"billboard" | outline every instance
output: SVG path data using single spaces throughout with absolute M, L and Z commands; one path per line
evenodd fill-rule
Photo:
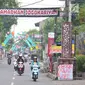
M 10 9 L 0 9 L 0 16 L 10 16 L 23 17 L 46 17 L 55 16 L 59 16 L 59 8 L 19 8 L 15 9 L 17 8 L 14 8 Z
M 49 51 L 50 54 L 57 53 L 62 53 L 62 46 L 60 46 L 52 45 L 50 48 L 50 53 Z M 72 54 L 74 54 L 74 44 L 72 44 Z
M 58 80 L 73 80 L 73 64 L 62 64 L 64 65 L 59 65 L 58 68 Z

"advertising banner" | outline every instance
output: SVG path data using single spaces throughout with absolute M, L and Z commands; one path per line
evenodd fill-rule
M 54 43 L 54 34 L 55 33 L 52 32 L 48 33 L 48 56 L 50 60 L 49 69 L 50 67 L 49 71 L 52 72 L 53 71 L 53 67 L 52 64 L 53 66 L 52 61 L 52 54 L 50 54 L 50 51 L 51 47 Z
M 49 33 L 48 34 L 48 56 L 51 57 L 53 55 L 51 54 L 50 53 L 51 47 L 54 43 L 54 34 L 55 33 L 51 32 Z
M 14 8 L 10 9 L 0 9 L 0 16 L 10 16 L 23 17 L 46 17 L 55 16 L 59 16 L 59 8 L 19 8 L 15 9 L 17 8 Z
M 58 68 L 58 80 L 73 80 L 73 64 L 62 64 L 64 65 L 59 65 Z
M 62 46 L 60 46 L 52 45 L 50 48 L 50 53 L 49 51 L 50 54 L 57 53 L 62 53 Z M 72 54 L 74 54 L 74 44 L 72 44 Z

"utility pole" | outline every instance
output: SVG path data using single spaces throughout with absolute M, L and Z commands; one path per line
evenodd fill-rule
M 74 57 L 76 57 L 76 29 L 75 31 L 75 37 L 74 48 Z
M 56 32 L 57 27 L 56 23 L 57 25 L 57 17 L 54 17 L 54 42 L 56 45 L 57 34 L 57 30 Z
M 71 1 L 73 0 L 65 0 L 65 9 L 66 21 L 71 22 Z
M 65 0 L 65 13 L 66 21 L 68 21 L 68 16 L 69 12 L 68 9 L 69 5 L 68 4 L 68 0 Z
M 71 7 L 72 9 L 71 1 L 69 1 L 69 17 L 68 21 L 71 22 Z

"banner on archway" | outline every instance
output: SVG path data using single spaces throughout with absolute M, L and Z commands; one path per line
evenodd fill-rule
M 19 8 L 15 9 L 17 8 L 13 8 L 11 9 L 0 9 L 0 16 L 10 16 L 23 17 L 48 17 L 59 16 L 59 8 Z

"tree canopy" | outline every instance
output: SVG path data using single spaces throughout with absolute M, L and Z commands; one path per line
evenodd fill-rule
M 0 16 L 0 36 L 1 34 L 0 39 L 0 43 L 2 43 L 4 41 L 5 35 L 7 31 L 10 31 L 10 29 L 13 24 L 17 24 L 17 18 L 15 17 L 11 17 L 7 16 L 9 17 L 5 16 Z M 18 8 L 19 3 L 15 0 L 0 0 L 0 8 Z
M 61 32 L 62 26 L 61 28 L 63 20 L 61 17 L 58 17 L 57 19 L 56 26 L 54 25 L 55 23 L 55 18 L 48 18 L 45 22 L 44 27 L 43 25 L 43 30 L 45 42 L 46 44 L 48 41 L 48 34 L 49 32 L 53 32 L 57 34 L 55 34 L 56 36 L 55 35 L 56 39 L 56 43 L 57 42 L 61 41 Z

